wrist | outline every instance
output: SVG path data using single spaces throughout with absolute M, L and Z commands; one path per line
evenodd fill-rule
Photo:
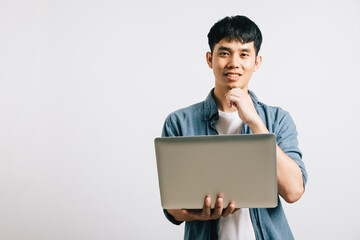
M 247 123 L 246 123 L 250 128 L 251 129 L 252 133 L 269 133 L 268 129 L 267 129 L 262 120 L 259 116 L 258 119 L 251 121 Z

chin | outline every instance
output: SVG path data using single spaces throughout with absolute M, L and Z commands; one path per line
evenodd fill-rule
M 239 84 L 233 83 L 231 84 L 230 84 L 227 86 L 229 90 L 234 88 L 238 88 L 242 89 L 245 87 Z
M 243 86 L 245 85 L 238 82 L 219 82 L 214 85 L 217 86 L 220 88 L 230 90 L 234 88 L 238 88 L 243 89 L 247 86 Z

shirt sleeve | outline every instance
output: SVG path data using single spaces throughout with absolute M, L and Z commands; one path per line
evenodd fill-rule
M 279 124 L 279 128 L 277 132 L 276 133 L 277 143 L 284 153 L 285 153 L 293 160 L 297 163 L 300 168 L 302 173 L 304 189 L 307 182 L 308 177 L 306 169 L 303 161 L 302 160 L 302 154 L 298 146 L 298 141 L 297 137 L 298 135 L 295 124 L 292 118 L 288 112 L 285 112 L 284 116 L 280 119 Z
M 162 137 L 167 137 L 180 136 L 179 130 L 179 127 L 175 118 L 175 116 L 171 115 L 169 115 L 166 119 L 164 123 L 164 125 L 162 131 Z
M 173 118 L 171 115 L 167 117 L 164 124 L 162 132 L 162 137 L 168 137 L 175 136 L 179 136 L 177 129 L 174 127 L 177 126 L 173 124 L 174 122 Z M 172 223 L 176 225 L 180 225 L 183 221 L 177 221 L 171 214 L 170 215 L 166 209 L 163 209 L 163 211 L 167 219 Z

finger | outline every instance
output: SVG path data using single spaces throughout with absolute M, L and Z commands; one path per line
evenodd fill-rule
M 238 105 L 239 99 L 238 97 L 232 95 L 228 97 L 230 98 L 229 99 L 230 103 L 236 107 Z
M 237 93 L 240 93 L 244 91 L 240 88 L 238 87 L 237 87 L 233 88 L 231 88 L 225 95 Z
M 227 93 L 226 91 L 225 98 L 227 96 L 231 93 L 232 89 L 230 89 Z
M 202 214 L 203 217 L 208 218 L 211 216 L 211 199 L 210 195 L 208 195 L 205 197 L 204 204 Z
M 228 207 L 223 211 L 222 216 L 225 217 L 226 217 L 230 214 L 235 210 L 235 203 L 232 201 L 230 201 Z
M 231 95 L 240 97 L 244 92 L 241 88 L 233 88 L 227 92 L 226 95 Z
M 226 96 L 225 100 L 228 106 L 231 107 L 231 102 L 229 97 L 231 96 L 227 94 L 224 96 Z
M 181 213 L 183 214 L 190 215 L 199 215 L 199 213 L 202 213 L 202 209 L 181 209 Z
M 235 106 L 236 108 L 237 102 L 239 99 L 235 96 L 230 93 L 226 96 L 226 99 L 225 99 L 228 106 L 230 107 Z
M 181 209 L 181 213 L 185 215 L 188 214 L 189 214 L 189 210 L 185 209 Z
M 210 216 L 214 219 L 215 219 L 221 216 L 223 209 L 223 197 L 219 195 L 215 205 L 214 211 L 212 215 Z
M 235 210 L 230 214 L 233 214 L 239 210 L 241 209 L 239 208 L 235 208 Z
M 233 88 L 231 92 L 232 94 L 233 95 L 240 96 L 246 92 L 244 91 L 240 88 Z

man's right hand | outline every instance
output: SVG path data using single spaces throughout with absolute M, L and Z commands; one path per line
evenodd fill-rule
M 232 214 L 236 212 L 240 208 L 235 208 L 235 202 L 231 201 L 230 201 L 228 206 L 226 207 L 228 208 L 223 209 L 223 195 L 219 194 L 214 208 L 215 209 L 211 210 L 211 199 L 210 195 L 206 195 L 204 202 L 203 209 L 167 209 L 168 213 L 172 215 L 177 221 L 193 221 L 198 220 L 203 221 L 216 219 L 220 217 L 221 216 L 226 217 L 230 214 Z

